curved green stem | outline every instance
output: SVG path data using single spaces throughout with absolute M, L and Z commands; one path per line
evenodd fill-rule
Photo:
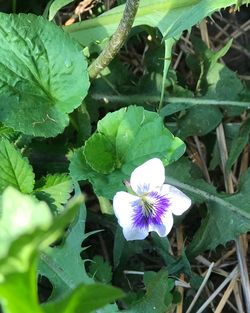
M 116 31 L 104 49 L 94 62 L 90 65 L 88 69 L 90 78 L 93 79 L 108 65 L 119 51 L 125 42 L 132 27 L 134 20 L 139 4 L 139 0 L 127 0 L 124 12 L 121 20 Z

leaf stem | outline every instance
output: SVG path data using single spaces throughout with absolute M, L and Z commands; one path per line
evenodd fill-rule
M 190 105 L 190 107 L 197 105 L 204 105 L 211 106 L 209 105 L 222 106 L 234 106 L 241 107 L 246 109 L 250 109 L 250 102 L 236 101 L 225 100 L 213 99 L 198 98 L 174 97 L 164 97 L 163 102 L 167 104 L 167 103 L 171 103 L 175 104 L 180 103 L 185 103 Z M 131 104 L 133 103 L 142 104 L 146 102 L 153 102 L 155 103 L 160 101 L 160 95 L 142 95 L 138 94 L 124 95 L 110 95 L 98 93 L 94 93 L 90 95 L 95 101 L 104 100 L 110 102 L 119 102 L 123 104 Z
M 94 62 L 90 65 L 88 69 L 90 78 L 93 79 L 108 65 L 119 51 L 125 42 L 128 36 L 133 24 L 138 8 L 139 4 L 139 0 L 127 0 L 125 8 L 123 14 L 122 19 L 121 19 L 117 29 L 114 34 L 109 41 L 107 45 L 101 53 Z

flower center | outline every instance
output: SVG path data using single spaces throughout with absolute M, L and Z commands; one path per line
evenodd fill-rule
M 152 200 L 154 199 L 151 199 L 145 196 L 143 196 L 141 197 L 142 207 L 142 212 L 144 216 L 148 217 L 154 215 L 155 207 L 154 209 L 155 201 Z
M 132 203 L 132 207 L 134 208 L 133 221 L 134 226 L 141 228 L 147 227 L 151 224 L 156 225 L 160 225 L 162 222 L 162 218 L 168 209 L 169 205 L 170 205 L 170 201 L 166 195 L 162 195 L 155 191 L 153 191 L 146 194 L 141 195 L 140 198 Z

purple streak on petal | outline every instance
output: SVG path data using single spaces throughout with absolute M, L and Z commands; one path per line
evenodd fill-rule
M 167 197 L 158 193 L 154 191 L 149 193 L 146 198 L 153 203 L 153 208 L 152 212 L 147 212 L 147 214 L 145 214 L 145 210 L 142 199 L 139 199 L 135 201 L 131 204 L 134 210 L 133 221 L 134 226 L 140 228 L 146 228 L 151 224 L 155 225 L 159 225 L 162 224 L 162 218 L 165 213 L 169 207 L 170 201 Z
M 139 185 L 137 186 L 137 190 L 136 192 L 140 195 L 144 194 L 145 193 L 149 192 L 149 186 L 150 188 L 149 184 L 144 183 L 143 185 Z

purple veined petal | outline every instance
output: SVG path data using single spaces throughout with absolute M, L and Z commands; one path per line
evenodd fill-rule
M 181 215 L 187 210 L 188 210 L 191 205 L 191 199 L 188 197 L 181 191 L 175 187 L 167 184 L 165 184 L 161 187 L 160 192 L 161 193 L 159 194 L 164 195 L 169 199 L 169 208 L 174 215 Z
M 141 195 L 153 190 L 157 187 L 159 187 L 163 185 L 165 180 L 165 169 L 161 160 L 157 158 L 152 158 L 154 159 L 149 160 L 140 166 L 138 167 L 132 172 L 130 181 L 131 187 L 136 194 Z
M 158 225 L 151 224 L 149 227 L 149 231 L 153 231 L 157 232 L 160 237 L 166 237 L 169 233 L 171 230 L 173 226 L 173 216 L 171 211 L 166 211 L 166 213 L 162 216 L 161 220 L 162 224 Z
M 133 222 L 134 211 L 134 207 L 131 205 L 136 202 L 134 201 L 138 201 L 141 199 L 138 197 L 133 195 L 126 192 L 117 192 L 113 199 L 113 206 L 114 212 L 117 218 L 118 218 L 118 222 L 123 229 L 123 233 L 126 240 L 141 240 L 146 238 L 148 234 L 148 232 L 147 228 L 140 228 L 142 229 L 135 227 L 135 226 Z
M 152 225 L 162 225 L 162 218 L 168 210 L 169 205 L 169 201 L 166 197 L 161 195 L 157 191 L 152 191 L 146 195 L 139 198 L 132 203 L 134 210 L 133 216 L 132 218 L 134 227 L 140 229 L 146 228 L 147 229 Z

